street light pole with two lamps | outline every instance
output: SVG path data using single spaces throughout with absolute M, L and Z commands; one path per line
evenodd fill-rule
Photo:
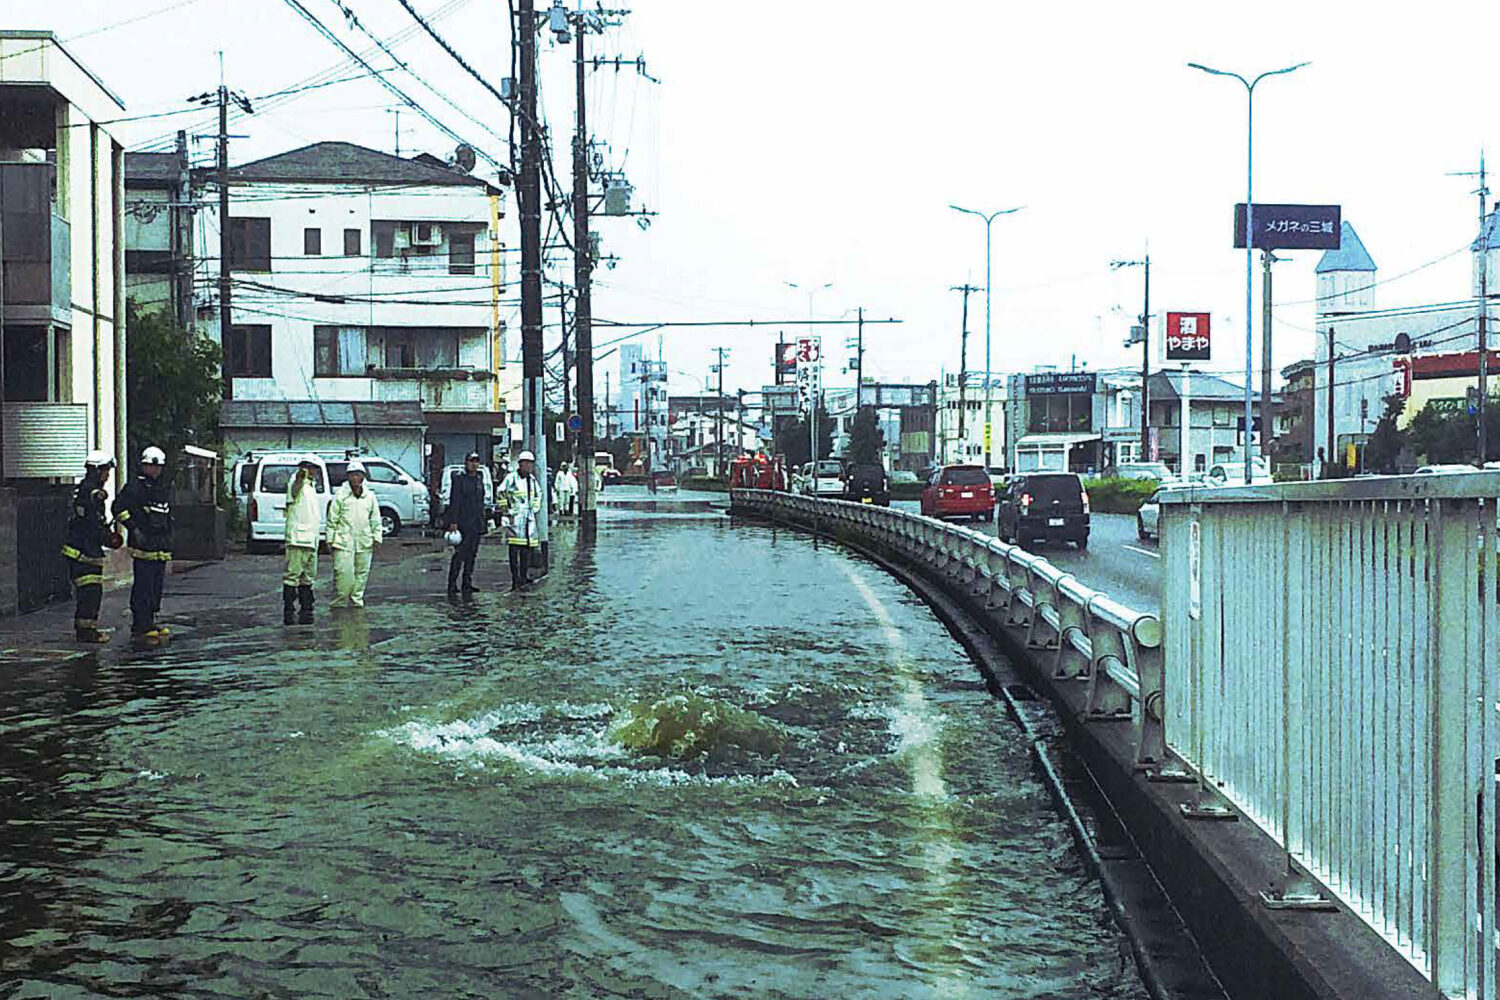
M 1253 99 L 1255 86 L 1262 80 L 1271 76 L 1288 74 L 1309 64 L 1305 61 L 1288 67 L 1264 72 L 1249 80 L 1238 73 L 1216 69 L 1191 61 L 1188 66 L 1212 75 L 1230 77 L 1238 80 L 1247 90 L 1247 161 L 1245 289 L 1246 369 L 1244 395 L 1244 425 L 1245 429 L 1244 474 L 1246 484 L 1250 483 L 1252 470 L 1252 386 L 1254 377 L 1253 364 L 1253 250 L 1255 245 L 1253 218 Z M 1262 425 L 1262 451 L 1264 456 L 1270 430 L 1269 426 Z M 1262 400 L 1263 411 L 1269 406 L 1269 400 Z M 1269 357 L 1265 365 L 1270 366 Z
M 985 465 L 988 469 L 992 464 L 992 377 L 991 322 L 992 279 L 991 260 L 991 225 L 995 218 L 1021 211 L 1023 206 L 986 213 L 950 204 L 950 208 L 961 213 L 975 216 L 983 220 L 986 226 L 986 296 L 985 323 L 985 406 L 984 437 Z

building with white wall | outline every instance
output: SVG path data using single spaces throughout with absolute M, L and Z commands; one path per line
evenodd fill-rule
M 3 475 L 6 480 L 77 477 L 87 450 L 98 448 L 124 456 L 126 450 L 124 264 L 121 231 L 123 150 L 107 124 L 124 116 L 124 103 L 47 31 L 0 31 L 0 303 L 0 329 L 3 333 Z
M 939 392 L 938 420 L 939 424 L 939 451 L 943 463 L 985 464 L 984 442 L 986 397 L 983 372 L 969 372 L 961 393 L 957 373 L 945 373 Z M 1006 375 L 996 373 L 988 402 L 992 437 L 992 456 L 996 465 L 1005 465 L 1009 393 Z
M 239 404 L 258 402 L 291 404 L 303 436 L 361 447 L 361 410 L 379 423 L 419 411 L 425 428 L 426 457 L 403 466 L 433 482 L 433 471 L 475 449 L 488 461 L 509 447 L 508 414 L 519 410 L 519 365 L 505 366 L 506 328 L 498 317 L 504 265 L 500 230 L 502 190 L 428 156 L 408 160 L 348 143 L 323 142 L 233 168 L 230 173 L 231 331 L 219 336 L 217 303 L 200 301 L 200 316 L 222 343 L 231 398 L 221 422 L 228 452 L 285 445 L 288 427 L 244 423 L 256 411 Z M 197 259 L 214 274 L 219 258 L 217 210 L 206 204 Z M 304 406 L 299 404 L 401 404 L 392 406 Z M 322 421 L 316 429 L 304 425 L 306 418 Z

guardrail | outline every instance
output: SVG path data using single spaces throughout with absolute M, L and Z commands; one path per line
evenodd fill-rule
M 1496 780 L 1500 749 L 1500 572 L 1499 473 L 1374 478 L 1280 486 L 1179 490 L 1162 494 L 1161 529 L 1165 666 L 1171 678 L 1165 712 L 1172 746 L 1284 847 L 1293 858 L 1406 955 L 1439 989 L 1451 996 L 1496 999 Z M 1296 903 L 1296 896 L 1268 894 L 1268 905 Z
M 1050 660 L 1054 678 L 1087 684 L 1086 721 L 1131 724 L 1135 734 L 1136 762 L 1145 769 L 1166 763 L 1161 623 L 1155 615 L 1129 609 L 1038 556 L 972 529 L 889 508 L 768 491 L 736 489 L 730 492 L 733 510 L 809 528 L 846 532 L 882 547 L 968 591 L 1018 640 Z

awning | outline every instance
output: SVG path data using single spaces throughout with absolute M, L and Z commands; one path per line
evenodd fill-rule
M 1102 436 L 1098 433 L 1044 433 L 1024 436 L 1017 443 L 1017 448 L 1055 449 L 1092 441 L 1099 441 Z
M 221 402 L 220 426 L 227 428 L 288 428 L 330 426 L 384 428 L 407 427 L 421 428 L 426 426 L 421 404 L 415 401 L 387 402 L 359 401 L 292 401 L 234 399 Z

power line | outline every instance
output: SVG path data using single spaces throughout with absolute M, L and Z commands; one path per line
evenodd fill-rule
M 511 104 L 497 89 L 465 60 L 414 8 L 408 0 L 397 0 L 401 5 L 425 32 L 463 69 L 509 109 Z

